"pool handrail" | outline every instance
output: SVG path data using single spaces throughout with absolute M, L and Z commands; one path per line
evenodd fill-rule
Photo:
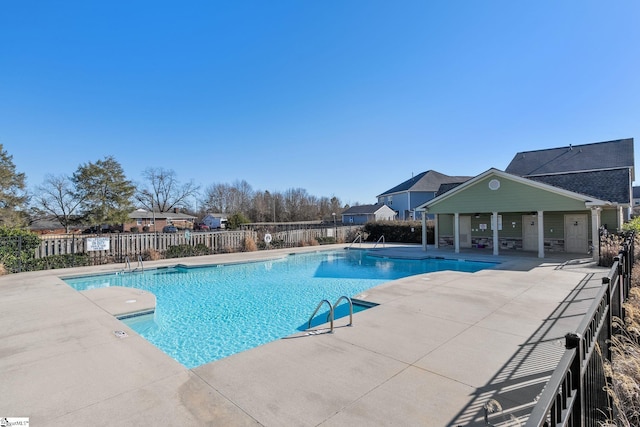
M 378 244 L 382 239 L 382 246 L 384 249 L 385 245 L 385 239 L 384 235 L 381 235 L 379 239 L 376 242 L 373 248 L 374 250 L 377 246 Z
M 353 241 L 349 246 L 348 248 L 351 248 L 359 239 L 360 243 L 360 247 L 362 243 L 362 236 L 359 232 L 356 237 Z
M 329 307 L 329 311 L 330 329 L 330 333 L 332 333 L 334 328 L 334 309 L 330 302 L 326 299 L 323 299 L 318 305 L 313 313 L 309 319 L 307 329 L 311 329 L 311 322 L 317 313 L 324 303 L 326 303 Z
M 333 308 L 335 314 L 335 309 L 342 300 L 346 300 L 348 302 L 349 306 L 349 324 L 346 326 L 352 326 L 353 324 L 353 304 L 351 298 L 347 297 L 349 296 L 344 296 L 339 297 L 337 301 L 334 303 Z

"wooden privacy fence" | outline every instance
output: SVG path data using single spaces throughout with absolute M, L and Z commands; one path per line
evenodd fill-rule
M 40 245 L 35 251 L 35 258 L 41 258 L 56 255 L 87 253 L 93 258 L 113 258 L 117 261 L 123 260 L 125 256 L 133 257 L 151 250 L 165 252 L 169 246 L 186 245 L 195 246 L 199 244 L 206 246 L 214 253 L 237 251 L 242 249 L 246 237 L 256 239 L 256 233 L 251 231 L 221 231 L 215 232 L 165 233 L 118 233 L 102 235 L 96 238 L 109 239 L 109 250 L 91 250 L 87 245 L 87 240 L 96 237 L 75 236 L 59 237 L 43 239 Z
M 314 239 L 321 239 L 329 237 L 336 238 L 336 241 L 345 241 L 346 237 L 350 231 L 350 228 L 346 227 L 326 228 L 316 228 L 292 230 L 280 231 L 271 233 L 273 240 L 282 241 L 284 246 L 295 246 L 301 243 L 312 241 Z
M 87 253 L 91 258 L 102 259 L 112 258 L 118 262 L 122 261 L 127 255 L 131 258 L 151 250 L 165 252 L 170 246 L 185 245 L 195 246 L 200 244 L 206 246 L 213 253 L 241 251 L 246 237 L 251 238 L 257 242 L 262 242 L 267 231 L 258 232 L 250 229 L 245 230 L 231 231 L 160 233 L 122 233 L 104 234 L 99 236 L 73 235 L 43 236 L 40 246 L 35 250 L 35 258 L 43 258 L 54 255 L 79 254 Z M 322 227 L 320 228 L 297 229 L 273 232 L 271 234 L 274 244 L 277 240 L 282 247 L 294 247 L 311 241 L 315 239 L 334 238 L 338 241 L 344 242 L 352 231 L 353 227 Z M 97 238 L 108 239 L 109 245 L 109 250 L 89 250 L 87 243 L 87 238 Z

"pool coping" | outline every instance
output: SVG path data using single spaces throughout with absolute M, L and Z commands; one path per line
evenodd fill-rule
M 1 416 L 25 416 L 38 425 L 186 424 L 197 425 L 392 425 L 471 425 L 482 422 L 482 402 L 494 395 L 504 407 L 524 405 L 519 399 L 528 398 L 525 387 L 517 388 L 519 377 L 509 370 L 519 352 L 536 344 L 554 357 L 563 349 L 554 343 L 579 319 L 574 312 L 556 317 L 553 327 L 544 331 L 545 342 L 533 343 L 542 324 L 553 318 L 559 307 L 568 307 L 579 313 L 608 270 L 597 268 L 587 262 L 570 263 L 571 256 L 541 259 L 520 255 L 500 257 L 500 266 L 475 273 L 434 272 L 385 283 L 368 291 L 366 296 L 381 306 L 358 313 L 354 327 L 338 327 L 334 333 L 293 339 L 284 339 L 189 370 L 147 342 L 98 305 L 63 282 L 59 276 L 113 270 L 113 266 L 27 273 L 0 277 L 0 297 L 4 303 L 0 327 L 0 381 L 7 391 L 0 402 Z M 189 259 L 190 265 L 220 259 L 240 262 L 272 254 L 243 254 Z M 431 250 L 431 254 L 460 258 L 467 256 L 478 259 L 477 253 L 461 254 Z M 537 369 L 543 357 L 531 359 Z M 121 329 L 128 334 L 124 337 L 114 334 Z M 326 250 L 325 246 L 302 250 Z M 509 377 L 509 388 L 501 379 Z M 519 360 L 520 367 L 528 360 Z

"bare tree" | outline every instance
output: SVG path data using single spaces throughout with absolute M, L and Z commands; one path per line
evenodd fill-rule
M 319 198 L 308 194 L 306 190 L 301 188 L 291 188 L 283 193 L 264 191 L 253 191 L 250 185 L 244 180 L 232 184 L 218 183 L 210 185 L 206 190 L 202 204 L 206 211 L 233 214 L 241 213 L 254 222 L 277 222 L 317 220 L 331 218 L 332 213 L 340 214 L 343 210 L 340 206 L 340 200 L 334 196 L 330 199 L 325 197 Z
M 249 211 L 251 207 L 251 203 L 254 193 L 252 187 L 244 180 L 240 181 L 235 181 L 232 186 L 232 197 L 231 206 L 228 207 L 230 213 L 242 213 L 246 215 Z
M 268 190 L 263 192 L 257 192 L 255 193 L 251 204 L 251 208 L 249 213 L 249 217 L 256 222 L 265 222 L 272 221 L 273 217 L 273 201 L 271 195 Z
M 208 186 L 205 192 L 203 204 L 208 212 L 225 213 L 229 212 L 228 205 L 229 207 L 231 196 L 231 188 L 228 184 L 219 183 Z
M 167 212 L 175 208 L 189 205 L 189 198 L 197 195 L 199 188 L 192 180 L 182 185 L 177 179 L 176 174 L 173 170 L 169 170 L 162 168 L 148 168 L 142 174 L 147 181 L 146 186 L 136 192 L 136 198 L 142 205 L 152 211 Z
M 45 212 L 55 217 L 65 229 L 68 234 L 70 226 L 76 222 L 78 216 L 77 212 L 84 200 L 83 196 L 76 191 L 70 178 L 64 175 L 56 176 L 48 174 L 42 184 L 36 188 L 38 195 L 35 201 L 40 208 Z
M 232 184 L 219 183 L 213 184 L 206 189 L 204 203 L 206 209 L 213 212 L 217 212 L 231 214 L 241 213 L 248 216 L 252 210 L 252 205 L 254 193 L 252 188 L 245 180 L 241 181 L 237 181 Z

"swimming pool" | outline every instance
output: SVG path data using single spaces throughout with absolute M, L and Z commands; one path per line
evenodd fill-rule
M 140 273 L 103 275 L 63 279 L 76 290 L 115 286 L 138 288 L 153 293 L 156 297 L 156 310 L 151 314 L 122 320 L 139 334 L 189 369 L 284 337 L 306 328 L 309 317 L 320 301 L 326 299 L 333 304 L 342 296 L 355 297 L 362 292 L 385 282 L 421 273 L 448 270 L 471 272 L 493 267 L 494 263 L 461 261 L 441 259 L 408 260 L 371 257 L 364 251 L 349 250 L 290 255 L 281 259 L 257 262 L 199 267 L 178 267 L 151 269 Z M 317 315 L 326 319 L 326 312 Z

